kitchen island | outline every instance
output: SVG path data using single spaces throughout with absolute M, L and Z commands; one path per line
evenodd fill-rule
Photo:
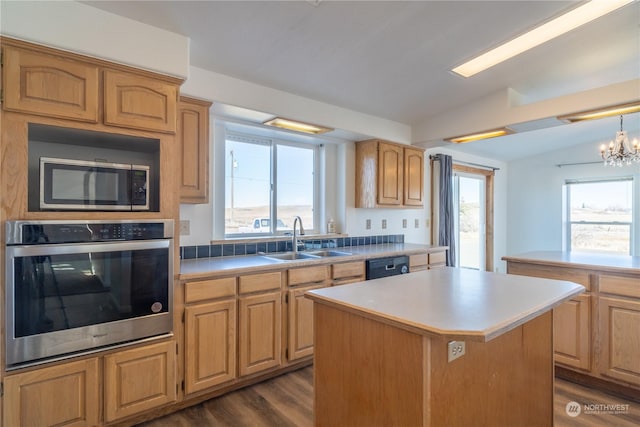
M 314 301 L 315 424 L 319 426 L 354 425 L 466 426 L 471 425 L 553 425 L 553 325 L 552 308 L 583 291 L 585 287 L 571 282 L 505 275 L 452 268 L 442 268 L 337 287 L 310 291 L 305 295 Z

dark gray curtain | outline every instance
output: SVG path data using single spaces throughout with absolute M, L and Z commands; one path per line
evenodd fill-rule
M 454 217 L 453 204 L 452 158 L 450 155 L 438 155 L 440 164 L 439 175 L 439 219 L 438 244 L 442 246 L 448 246 L 447 257 L 447 266 L 456 266 L 455 253 Z

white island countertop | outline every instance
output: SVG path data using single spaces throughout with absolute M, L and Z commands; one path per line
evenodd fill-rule
M 488 341 L 509 331 L 550 310 L 570 298 L 583 292 L 585 287 L 572 282 L 485 272 L 447 267 L 378 279 L 364 282 L 309 291 L 305 295 L 315 302 L 335 306 L 353 313 L 417 333 L 440 336 L 459 340 Z

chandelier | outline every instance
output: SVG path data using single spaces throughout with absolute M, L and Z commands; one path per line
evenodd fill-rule
M 620 119 L 620 131 L 616 132 L 616 136 L 614 140 L 610 141 L 607 147 L 605 144 L 601 145 L 600 152 L 604 161 L 604 165 L 617 166 L 629 165 L 633 162 L 640 163 L 640 144 L 637 139 L 634 138 L 633 143 L 630 143 L 626 131 L 623 130 L 623 117 L 621 114 Z

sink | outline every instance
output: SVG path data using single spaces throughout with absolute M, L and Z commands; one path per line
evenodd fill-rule
M 348 256 L 353 254 L 346 252 L 331 250 L 322 250 L 320 251 L 313 251 L 308 253 L 310 254 L 319 257 L 329 257 L 344 256 Z
M 347 256 L 352 254 L 348 252 L 337 251 L 333 250 L 318 250 L 320 251 L 300 252 L 295 252 L 277 253 L 261 255 L 265 258 L 273 260 L 284 261 L 289 261 L 309 259 L 315 259 L 327 257 Z
M 296 252 L 289 252 L 285 253 L 276 253 L 267 255 L 263 255 L 264 258 L 283 261 L 289 261 L 307 259 L 316 259 L 321 257 L 318 255 L 313 255 L 308 253 Z

